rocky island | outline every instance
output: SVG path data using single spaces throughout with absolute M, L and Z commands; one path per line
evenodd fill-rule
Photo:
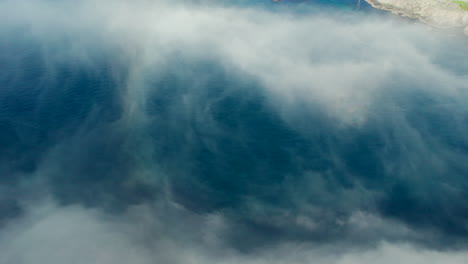
M 407 17 L 418 19 L 423 22 L 438 28 L 461 28 L 465 34 L 468 35 L 468 1 L 440 0 L 365 0 L 371 5 L 376 8 L 389 11 Z

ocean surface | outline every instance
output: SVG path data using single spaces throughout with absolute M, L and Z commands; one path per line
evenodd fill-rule
M 371 9 L 365 2 L 357 10 L 356 1 L 242 1 L 231 3 L 172 4 L 166 1 L 142 8 L 136 4 L 110 6 L 111 1 L 84 1 L 80 4 L 57 3 L 53 1 L 0 2 L 0 94 L 0 263 L 58 263 L 64 259 L 74 259 L 69 263 L 103 263 L 129 249 L 118 241 L 131 241 L 133 252 L 162 252 L 134 262 L 132 252 L 112 263 L 150 263 L 156 258 L 162 263 L 189 263 L 177 258 L 177 248 L 191 248 L 206 263 L 219 256 L 243 256 L 233 262 L 241 263 L 250 257 L 291 244 L 297 251 L 327 247 L 332 248 L 319 256 L 350 250 L 371 250 L 383 242 L 442 252 L 465 252 L 468 240 L 468 48 L 465 37 L 430 31 L 426 27 Z M 63 240 L 69 249 L 59 256 L 55 251 Z M 90 258 L 78 257 L 82 251 Z M 197 258 L 183 251 L 192 260 Z

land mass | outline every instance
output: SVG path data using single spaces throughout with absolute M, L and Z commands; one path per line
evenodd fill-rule
M 417 19 L 432 26 L 439 28 L 461 28 L 466 35 L 468 35 L 468 1 L 440 0 L 364 0 L 375 8 L 385 10 L 404 16 Z

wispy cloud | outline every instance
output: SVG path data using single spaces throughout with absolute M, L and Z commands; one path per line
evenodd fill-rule
M 190 263 L 307 263 L 312 259 L 320 263 L 395 263 L 461 263 L 466 256 L 468 181 L 463 176 L 468 172 L 467 101 L 468 56 L 465 38 L 427 30 L 424 26 L 386 16 L 327 10 L 301 14 L 291 10 L 274 10 L 208 1 L 72 1 L 21 0 L 0 2 L 1 61 L 5 67 L 0 73 L 0 174 L 0 185 L 7 198 L 0 198 L 0 263 L 59 263 L 72 260 L 78 263 Z

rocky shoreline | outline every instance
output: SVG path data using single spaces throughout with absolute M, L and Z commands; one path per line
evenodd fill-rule
M 399 15 L 411 18 L 418 19 L 423 22 L 437 28 L 461 28 L 466 35 L 468 35 L 468 11 L 464 10 L 457 4 L 450 0 L 403 0 L 364 0 L 375 8 L 392 12 Z

